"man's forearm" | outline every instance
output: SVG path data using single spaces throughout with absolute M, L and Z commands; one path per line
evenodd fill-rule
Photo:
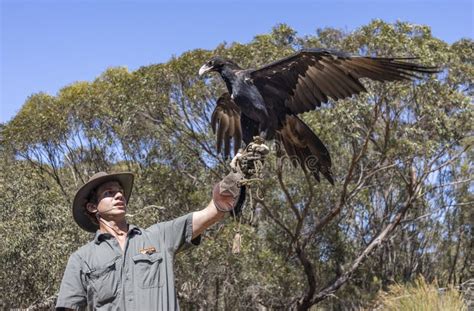
M 213 201 L 211 200 L 206 208 L 202 210 L 193 213 L 192 225 L 193 229 L 193 239 L 201 234 L 208 228 L 214 224 L 219 221 L 224 217 L 226 213 L 218 210 L 215 206 Z

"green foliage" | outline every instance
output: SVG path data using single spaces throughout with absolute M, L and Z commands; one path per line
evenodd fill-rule
M 314 35 L 300 37 L 287 25 L 277 24 L 270 33 L 258 35 L 249 43 L 220 44 L 214 51 L 192 50 L 163 64 L 145 66 L 133 72 L 123 68 L 110 68 L 94 81 L 74 83 L 65 87 L 54 97 L 41 93 L 30 96 L 14 120 L 0 126 L 0 203 L 0 225 L 1 301 L 4 307 L 26 307 L 56 293 L 68 256 L 91 237 L 72 222 L 70 207 L 74 193 L 92 174 L 100 170 L 117 171 L 130 170 L 136 174 L 136 182 L 129 208 L 130 221 L 143 227 L 200 209 L 209 202 L 212 185 L 227 171 L 228 161 L 217 154 L 209 120 L 216 100 L 225 89 L 220 79 L 198 77 L 197 70 L 212 55 L 219 54 L 233 59 L 244 67 L 255 67 L 288 55 L 302 47 L 328 47 L 365 55 L 417 57 L 422 64 L 440 66 L 442 73 L 410 83 L 382 84 L 364 80 L 369 93 L 326 105 L 302 116 L 326 144 L 332 155 L 336 184 L 333 188 L 326 181 L 319 184 L 288 162 L 280 163 L 273 153 L 266 163 L 265 180 L 261 187 L 264 202 L 253 201 L 253 211 L 247 206 L 241 230 L 243 242 L 241 254 L 234 255 L 230 252 L 236 225 L 230 218 L 208 231 L 200 247 L 177 257 L 177 282 L 181 305 L 188 308 L 221 309 L 295 308 L 308 296 L 311 304 L 330 309 L 345 309 L 362 307 L 381 289 L 387 290 L 391 284 L 408 282 L 421 273 L 429 280 L 437 279 L 440 285 L 459 284 L 469 277 L 473 246 L 472 209 L 473 197 L 469 182 L 472 178 L 472 99 L 474 43 L 464 39 L 450 45 L 432 36 L 429 27 L 399 22 L 391 24 L 375 20 L 350 34 L 332 28 L 318 29 Z M 405 208 L 400 226 L 354 270 L 348 283 L 327 300 L 316 300 L 318 292 L 345 274 L 362 252 L 395 218 Z M 323 226 L 320 222 L 333 213 Z

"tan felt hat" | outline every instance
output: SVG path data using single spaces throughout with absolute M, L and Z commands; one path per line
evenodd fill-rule
M 74 199 L 72 207 L 73 217 L 77 224 L 83 229 L 90 232 L 96 232 L 99 227 L 92 221 L 87 213 L 86 205 L 89 201 L 92 190 L 93 191 L 102 184 L 111 181 L 118 181 L 124 190 L 123 196 L 124 195 L 128 204 L 131 194 L 133 185 L 134 177 L 133 173 L 127 172 L 113 173 L 109 174 L 105 172 L 98 172 L 91 177 L 77 192 Z

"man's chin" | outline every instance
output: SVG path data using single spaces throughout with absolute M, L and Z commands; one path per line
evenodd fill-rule
M 126 208 L 124 207 L 120 208 L 114 208 L 114 210 L 108 212 L 106 217 L 115 218 L 120 217 L 124 217 L 126 213 Z

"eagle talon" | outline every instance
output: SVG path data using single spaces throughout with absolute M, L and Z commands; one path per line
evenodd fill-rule
M 259 136 L 254 136 L 253 139 L 253 143 L 257 144 L 259 145 L 264 144 L 265 140 L 263 137 Z

